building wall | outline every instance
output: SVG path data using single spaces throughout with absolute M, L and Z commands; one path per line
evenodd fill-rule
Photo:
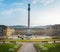
M 13 35 L 15 31 L 13 31 L 15 30 L 4 25 L 0 25 L 0 38 L 5 38 Z
M 0 38 L 3 37 L 5 37 L 6 36 L 7 26 L 1 25 L 0 26 Z
M 22 29 L 18 30 L 15 30 L 15 34 L 18 35 L 18 34 L 23 35 L 25 35 L 26 31 L 26 29 L 22 30 Z
M 52 28 L 53 31 L 52 36 L 60 36 L 60 25 L 53 25 Z
M 14 35 L 15 30 L 9 27 L 7 27 L 7 37 Z
M 31 28 L 31 31 L 32 35 L 36 35 L 47 36 L 59 36 L 60 34 L 60 25 L 49 25 L 51 26 L 47 26 L 47 28 Z M 28 29 L 19 29 L 18 31 L 18 29 L 14 31 L 18 34 L 20 34 L 25 35 L 27 30 Z

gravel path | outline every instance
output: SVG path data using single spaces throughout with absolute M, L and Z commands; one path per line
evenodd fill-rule
M 33 45 L 33 43 L 24 43 L 22 47 L 21 46 L 20 50 L 17 51 L 19 52 L 37 52 Z

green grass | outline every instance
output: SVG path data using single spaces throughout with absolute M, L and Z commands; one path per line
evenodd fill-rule
M 39 44 L 35 44 L 35 47 L 38 48 L 39 51 L 42 52 L 60 52 L 60 44 L 43 44 L 45 45 Z
M 60 52 L 60 44 L 46 44 L 48 45 L 43 45 L 48 48 L 48 52 Z
M 0 52 L 13 52 L 17 52 L 17 50 L 23 45 L 18 45 L 18 48 L 17 46 L 16 48 L 17 44 L 0 44 Z M 11 51 L 11 49 L 15 50 L 13 51 Z M 9 51 L 9 50 L 10 50 L 10 51 Z
M 55 40 L 56 41 L 60 41 L 60 39 L 35 39 L 27 40 L 15 39 L 16 40 L 12 39 L 7 39 L 3 40 L 0 40 L 1 41 L 10 42 L 11 41 L 22 42 L 36 42 L 47 41 L 51 42 Z

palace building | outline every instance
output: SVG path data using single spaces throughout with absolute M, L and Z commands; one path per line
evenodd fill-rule
M 0 38 L 5 38 L 13 35 L 14 33 L 14 29 L 10 28 L 9 27 L 4 25 L 0 25 Z

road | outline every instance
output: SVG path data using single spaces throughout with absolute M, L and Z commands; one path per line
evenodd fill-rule
M 24 43 L 22 47 L 17 51 L 19 52 L 37 52 L 33 45 L 33 43 Z

